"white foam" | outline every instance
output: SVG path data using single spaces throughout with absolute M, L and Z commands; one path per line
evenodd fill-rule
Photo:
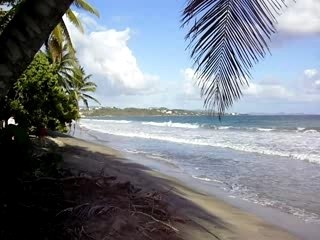
M 140 151 L 139 151 L 135 149 L 132 150 L 128 149 L 124 149 L 125 152 L 136 154 L 145 154 L 148 152 Z
M 275 129 L 263 128 L 257 128 L 258 131 L 267 132 L 273 131 Z
M 222 130 L 230 129 L 232 127 L 228 126 L 220 126 L 222 127 L 217 127 L 217 129 Z
M 215 179 L 211 179 L 206 177 L 204 177 L 192 175 L 192 178 L 197 179 L 202 181 L 211 182 L 224 183 L 220 181 Z
M 312 134 L 307 134 L 310 136 L 307 140 L 303 135 L 310 130 L 301 133 L 291 132 L 287 133 L 275 131 L 269 133 L 273 135 L 262 136 L 263 132 L 242 132 L 236 135 L 231 131 L 212 134 L 212 132 L 201 129 L 198 130 L 194 129 L 193 132 L 182 132 L 173 130 L 164 132 L 144 127 L 144 125 L 169 126 L 176 123 L 164 122 L 160 123 L 152 122 L 143 122 L 142 125 L 134 123 L 122 126 L 104 124 L 114 120 L 95 120 L 96 122 L 90 122 L 91 120 L 87 122 L 81 122 L 89 129 L 113 135 L 137 138 L 152 139 L 183 144 L 188 144 L 204 146 L 209 146 L 223 148 L 229 148 L 238 151 L 254 153 L 258 154 L 271 155 L 283 157 L 290 157 L 295 159 L 307 161 L 320 164 L 319 143 L 318 137 L 314 134 L 317 130 L 312 130 Z M 130 123 L 130 121 L 119 120 L 122 123 Z M 176 126 L 185 127 L 189 125 L 181 124 Z M 108 121 L 103 124 L 102 125 L 100 121 Z M 119 121 L 115 119 L 115 123 L 119 123 Z M 301 141 L 302 136 L 304 140 Z
M 83 119 L 80 121 L 85 122 L 95 122 L 100 123 L 98 122 L 103 123 L 113 123 L 126 124 L 131 123 L 131 121 L 123 120 L 113 120 L 97 119 Z
M 309 134 L 318 134 L 319 132 L 318 131 L 313 129 L 310 129 L 305 131 L 302 133 Z
M 166 127 L 183 128 L 187 128 L 194 129 L 199 128 L 199 125 L 195 124 L 183 123 L 175 123 L 170 121 L 168 122 L 142 122 L 143 125 L 148 125 L 162 127 Z

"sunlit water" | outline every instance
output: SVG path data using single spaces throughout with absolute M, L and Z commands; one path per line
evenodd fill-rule
M 192 117 L 136 117 L 81 119 L 80 123 L 83 129 L 89 130 L 89 134 L 98 141 L 109 141 L 112 146 L 129 153 L 147 157 L 171 166 L 185 173 L 198 180 L 208 182 L 226 192 L 233 197 L 239 198 L 262 205 L 272 207 L 294 215 L 308 222 L 320 224 L 320 116 L 231 116 L 223 118 L 221 122 L 215 118 L 200 116 Z

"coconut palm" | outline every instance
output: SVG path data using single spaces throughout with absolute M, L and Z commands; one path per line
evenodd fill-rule
M 46 55 L 50 63 L 55 65 L 59 76 L 60 76 L 60 85 L 64 87 L 66 91 L 70 91 L 74 77 L 74 72 L 78 67 L 79 63 L 75 55 L 71 52 L 70 51 L 67 43 L 64 43 L 64 44 L 61 51 L 60 51 L 58 55 L 57 56 L 57 52 L 51 50 L 49 46 L 46 47 L 45 52 Z
M 184 10 L 182 21 L 184 28 L 192 23 L 186 38 L 190 40 L 191 56 L 194 60 L 198 82 L 201 89 L 201 93 L 205 100 L 204 105 L 210 109 L 217 109 L 221 115 L 234 101 L 239 99 L 242 94 L 241 88 L 247 84 L 250 77 L 250 70 L 260 59 L 265 57 L 267 52 L 269 51 L 268 44 L 271 34 L 275 32 L 276 15 L 278 15 L 287 1 L 283 0 L 189 0 L 187 5 Z
M 74 75 L 72 81 L 71 80 L 70 92 L 74 97 L 74 98 L 77 103 L 78 109 L 79 107 L 79 101 L 82 101 L 86 107 L 87 108 L 89 108 L 88 100 L 90 99 L 91 100 L 96 102 L 96 103 L 100 104 L 98 100 L 95 98 L 89 95 L 88 93 L 92 93 L 96 91 L 97 86 L 94 82 L 90 81 L 89 81 L 92 76 L 93 75 L 86 75 L 84 69 L 81 67 L 79 67 L 74 69 Z
M 189 0 L 183 14 L 183 26 L 187 26 L 191 22 L 195 21 L 186 38 L 191 39 L 192 56 L 195 60 L 195 64 L 206 107 L 216 108 L 222 112 L 241 96 L 241 87 L 247 84 L 247 80 L 250 75 L 249 69 L 264 56 L 268 50 L 267 40 L 274 31 L 275 16 L 285 4 L 286 0 Z M 0 35 L 0 97 L 4 96 L 20 75 L 28 66 L 37 52 L 61 19 L 62 15 L 67 12 L 73 0 L 27 0 Z M 38 5 L 42 6 L 43 11 L 36 10 Z
M 59 55 L 63 48 L 64 42 L 65 40 L 68 44 L 68 48 L 69 47 L 71 51 L 74 51 L 74 46 L 73 48 L 72 40 L 64 19 L 61 19 L 61 21 L 55 28 L 48 39 L 47 44 L 48 45 L 50 46 L 50 50 L 55 54 L 54 52 Z M 99 17 L 99 12 L 85 0 L 74 0 L 73 5 L 78 8 Z M 84 28 L 81 22 L 81 21 L 75 13 L 70 7 L 66 12 L 65 15 L 66 17 L 80 32 L 84 32 Z
M 14 84 L 22 73 L 29 65 L 54 28 L 60 22 L 62 17 L 69 8 L 73 0 L 26 0 L 20 7 L 12 19 L 0 35 L 0 98 L 6 96 L 9 90 Z M 41 6 L 41 10 L 40 12 L 37 6 Z

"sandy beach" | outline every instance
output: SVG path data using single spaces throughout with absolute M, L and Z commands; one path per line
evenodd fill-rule
M 273 239 L 285 240 L 294 239 L 299 239 L 286 231 L 270 224 L 253 215 L 232 206 L 221 200 L 194 189 L 177 179 L 152 170 L 123 157 L 121 153 L 111 148 L 63 135 L 53 137 L 55 141 L 63 148 L 63 153 L 65 164 L 65 168 L 80 172 L 92 174 L 102 173 L 108 176 L 115 176 L 121 181 L 129 181 L 134 185 L 145 190 L 155 190 L 161 192 L 166 192 L 167 200 L 171 211 L 184 220 L 183 223 L 174 223 L 174 225 L 179 231 L 179 235 L 184 239 L 237 239 L 241 240 L 256 239 L 262 240 Z

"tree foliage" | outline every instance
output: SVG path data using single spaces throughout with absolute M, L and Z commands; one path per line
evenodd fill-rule
M 90 81 L 89 81 L 92 76 L 93 75 L 86 75 L 84 68 L 83 68 L 79 66 L 74 69 L 74 74 L 72 80 L 73 83 L 71 87 L 71 94 L 73 94 L 75 101 L 78 105 L 79 101 L 82 101 L 87 109 L 89 108 L 88 100 L 90 99 L 91 100 L 99 104 L 100 104 L 98 100 L 90 95 L 88 94 L 96 91 L 97 86 L 94 82 Z
M 61 22 L 58 24 L 49 37 L 47 43 L 46 43 L 53 55 L 56 55 L 64 49 L 65 45 L 68 47 L 70 52 L 74 52 L 75 50 L 72 42 L 72 38 L 66 25 L 65 19 L 61 19 Z M 75 0 L 73 4 L 77 9 L 83 10 L 98 17 L 99 17 L 99 13 L 97 9 L 96 9 L 89 3 L 85 0 Z M 83 33 L 84 29 L 83 25 L 81 21 L 75 12 L 70 8 L 66 11 L 65 16 L 70 22 L 72 24 L 81 32 Z
M 79 114 L 79 101 L 82 101 L 88 108 L 88 99 L 99 102 L 87 93 L 96 91 L 96 87 L 95 83 L 88 81 L 91 75 L 85 76 L 84 70 L 80 67 L 73 48 L 69 34 L 63 19 L 61 21 L 48 38 L 45 54 L 41 50 L 32 63 L 11 89 L 7 97 L 1 100 L 4 107 L 0 112 L 0 119 L 7 119 L 13 115 L 20 124 L 27 127 L 34 127 L 41 125 L 51 125 L 51 127 L 63 127 L 65 123 L 77 118 Z M 1 3 L 11 7 L 0 19 L 0 25 L 4 28 L 25 0 L 0 0 Z M 100 15 L 97 10 L 84 0 L 76 0 L 74 3 L 76 7 L 83 9 L 98 16 Z M 82 29 L 81 21 L 77 18 L 76 14 L 70 8 L 65 14 L 73 24 Z
M 64 87 L 60 83 L 60 77 L 57 70 L 57 66 L 53 64 L 50 64 L 48 58 L 42 53 L 38 53 L 33 62 L 18 80 L 9 94 L 6 99 L 5 108 L 8 116 L 13 115 L 20 126 L 29 127 L 38 127 L 42 125 L 49 126 L 52 128 L 63 128 L 65 123 L 78 118 L 78 109 L 76 104 L 74 103 L 73 96 L 66 91 Z

